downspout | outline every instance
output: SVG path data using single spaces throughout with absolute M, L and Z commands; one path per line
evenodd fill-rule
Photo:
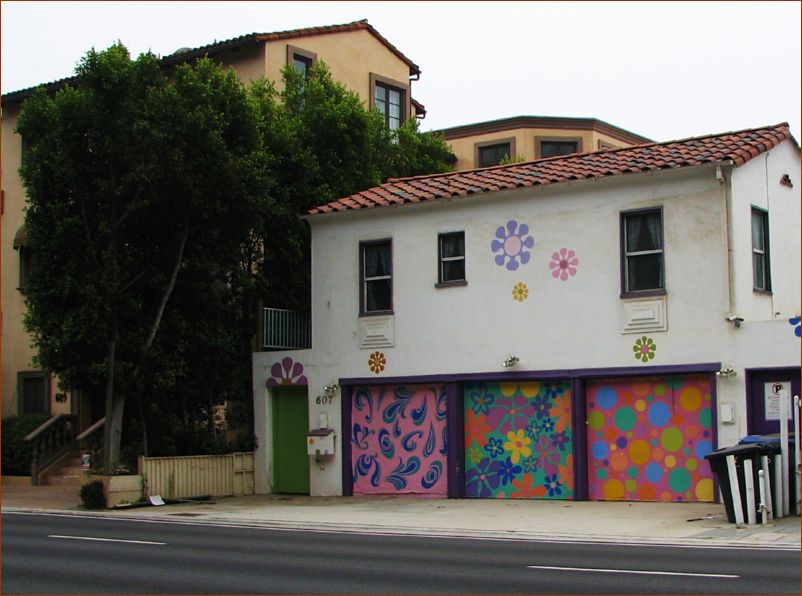
M 726 231 L 727 237 L 727 267 L 728 289 L 728 306 L 726 316 L 732 315 L 736 313 L 736 298 L 734 278 L 735 264 L 733 243 L 734 231 L 732 216 L 732 200 L 731 189 L 721 165 L 716 166 L 716 178 L 719 183 L 721 195 L 725 208 Z

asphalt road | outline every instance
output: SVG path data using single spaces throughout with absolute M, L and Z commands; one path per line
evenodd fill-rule
M 639 545 L 381 535 L 285 530 L 194 523 L 189 519 L 168 522 L 50 514 L 4 512 L 2 516 L 2 593 L 145 593 L 149 594 L 320 593 L 633 593 L 640 594 L 707 593 L 798 594 L 800 590 L 800 552 L 790 550 Z

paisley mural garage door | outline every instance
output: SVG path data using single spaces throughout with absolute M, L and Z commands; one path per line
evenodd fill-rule
M 464 387 L 465 434 L 465 496 L 477 498 L 513 498 L 570 499 L 574 497 L 573 444 L 573 429 L 571 411 L 571 385 L 569 381 L 544 381 L 538 382 L 469 384 Z
M 678 376 L 674 377 L 608 380 L 588 383 L 587 387 L 589 500 L 664 501 L 714 501 L 713 476 L 704 457 L 713 449 L 711 381 L 708 376 Z
M 447 497 L 447 477 L 446 394 L 444 385 L 393 385 L 354 388 L 351 427 L 353 486 L 353 494 L 416 494 Z

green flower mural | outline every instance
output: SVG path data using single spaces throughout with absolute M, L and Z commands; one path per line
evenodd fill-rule
M 634 356 L 636 360 L 640 360 L 644 363 L 646 363 L 650 360 L 654 359 L 657 346 L 651 338 L 644 336 L 637 339 L 633 347 Z

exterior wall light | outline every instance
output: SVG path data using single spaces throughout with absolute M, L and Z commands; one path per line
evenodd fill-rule
M 511 356 L 507 358 L 502 362 L 501 366 L 507 368 L 513 367 L 519 363 L 519 357 L 515 356 Z
M 740 316 L 734 314 L 729 316 L 728 317 L 727 315 L 726 320 L 732 323 L 733 323 L 736 328 L 739 328 L 744 320 L 744 318 Z

